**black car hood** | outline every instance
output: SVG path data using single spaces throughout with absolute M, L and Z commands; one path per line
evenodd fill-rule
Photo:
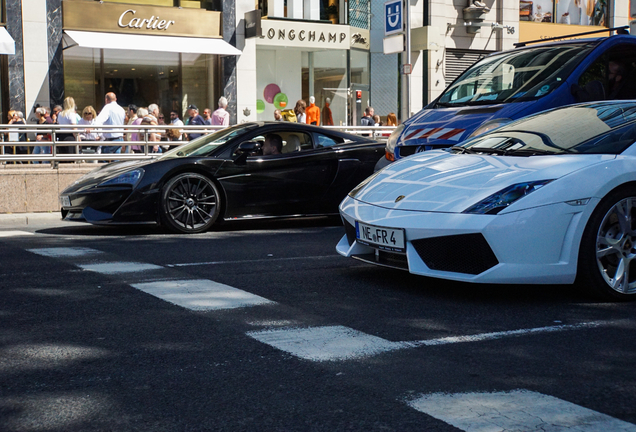
M 142 168 L 145 166 L 154 162 L 154 160 L 144 160 L 142 161 L 137 160 L 133 161 L 120 161 L 111 163 L 98 168 L 86 174 L 67 187 L 62 193 L 78 192 L 92 187 L 102 183 L 121 174 L 138 168 Z

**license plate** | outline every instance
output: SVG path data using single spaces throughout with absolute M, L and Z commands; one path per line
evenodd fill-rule
M 60 202 L 62 207 L 70 207 L 71 205 L 70 197 L 68 196 L 60 196 Z
M 364 224 L 356 221 L 356 238 L 359 243 L 380 249 L 392 252 L 405 252 L 405 237 L 404 230 L 370 225 Z

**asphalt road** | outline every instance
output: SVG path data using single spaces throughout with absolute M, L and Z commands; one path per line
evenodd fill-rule
M 46 219 L 0 221 L 0 431 L 358 431 L 615 430 L 636 431 L 636 304 L 597 303 L 568 286 L 495 286 L 471 285 L 412 276 L 404 272 L 372 266 L 338 256 L 334 249 L 344 230 L 331 219 L 229 224 L 198 236 L 173 235 L 155 227 L 105 228 Z

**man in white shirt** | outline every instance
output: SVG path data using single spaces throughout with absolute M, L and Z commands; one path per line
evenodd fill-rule
M 171 125 L 180 126 L 184 126 L 183 120 L 179 119 L 179 115 L 177 111 L 173 110 L 170 114 L 170 123 Z M 181 130 L 177 129 L 178 133 L 178 138 L 175 139 L 181 142 L 182 138 L 182 134 Z
M 116 103 L 117 98 L 114 92 L 110 92 L 105 95 L 105 105 L 95 120 L 95 124 L 100 125 L 108 125 L 121 126 L 123 129 L 126 114 L 124 109 Z M 123 132 L 111 132 L 107 130 L 102 134 L 105 141 L 123 141 Z M 121 153 L 121 146 L 110 146 L 106 145 L 102 147 L 102 153 Z

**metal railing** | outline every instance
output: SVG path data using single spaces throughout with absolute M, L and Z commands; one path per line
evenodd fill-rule
M 93 126 L 89 128 L 77 126 L 42 124 L 44 125 L 0 125 L 0 163 L 51 163 L 55 166 L 59 162 L 106 162 L 116 160 L 139 160 L 155 158 L 161 153 L 153 152 L 154 146 L 177 146 L 185 144 L 187 140 L 176 141 L 166 140 L 151 140 L 152 134 L 165 137 L 168 129 L 177 129 L 183 134 L 208 134 L 224 128 L 223 126 L 182 126 L 160 125 L 116 126 Z M 341 126 L 326 126 L 326 130 L 336 130 L 367 137 L 381 141 L 385 141 L 395 127 Z M 139 139 L 135 141 L 85 140 L 78 140 L 78 134 L 86 133 L 102 134 L 119 133 L 125 137 L 136 133 Z M 121 153 L 103 153 L 104 147 L 121 147 Z M 60 134 L 74 134 L 73 140 L 57 140 Z M 45 147 L 46 153 L 34 153 L 35 147 Z M 89 148 L 101 147 L 102 153 L 92 153 Z M 28 137 L 26 141 L 8 140 L 22 137 Z M 44 135 L 47 140 L 36 140 L 37 135 Z M 133 152 L 132 147 L 142 148 L 141 152 Z

